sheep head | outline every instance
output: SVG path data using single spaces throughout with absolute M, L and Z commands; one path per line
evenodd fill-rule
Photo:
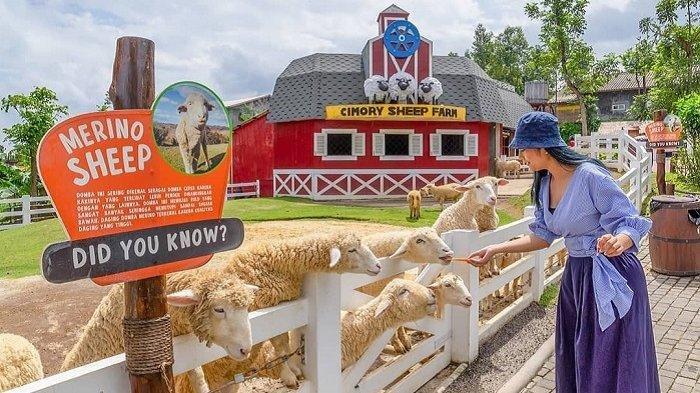
M 208 119 L 209 111 L 213 110 L 214 106 L 210 104 L 206 98 L 200 93 L 190 93 L 182 104 L 178 108 L 178 112 L 188 120 L 190 125 L 194 127 L 201 128 L 205 125 Z
M 384 76 L 380 75 L 373 75 L 366 79 L 364 83 L 364 89 L 365 95 L 368 99 L 370 103 L 381 103 L 385 102 L 388 95 L 389 86 L 389 82 Z
M 399 71 L 391 76 L 389 79 L 389 90 L 392 101 L 393 100 L 404 103 L 411 98 L 417 89 L 417 84 L 413 76 L 403 71 Z
M 446 265 L 450 263 L 454 254 L 447 244 L 445 243 L 434 228 L 425 227 L 413 230 L 405 239 L 398 249 L 390 256 L 385 258 L 381 258 L 380 261 L 401 260 L 416 263 L 429 263 L 442 264 Z
M 428 286 L 428 288 L 432 289 L 441 299 L 444 304 L 448 304 L 465 307 L 471 306 L 472 302 L 472 297 L 467 288 L 462 278 L 452 273 L 448 273 L 440 277 L 433 283 Z
M 375 317 L 383 317 L 396 318 L 396 322 L 407 321 L 413 321 L 435 313 L 437 309 L 437 299 L 435 293 L 426 287 L 414 281 L 399 279 L 394 279 L 384 288 L 377 298 L 378 303 L 374 313 Z
M 426 77 L 419 83 L 418 88 L 418 94 L 419 100 L 425 103 L 429 103 L 436 104 L 438 99 L 442 95 L 443 91 L 441 82 L 437 78 L 431 77 Z
M 341 273 L 346 272 L 362 274 L 376 275 L 380 273 L 381 269 L 381 265 L 377 258 L 369 248 L 361 242 L 360 238 L 354 234 L 343 234 L 337 238 L 330 249 L 329 262 L 328 266 L 332 272 Z
M 191 326 L 195 335 L 209 346 L 213 343 L 225 349 L 230 357 L 237 360 L 242 360 L 248 357 L 252 347 L 252 339 L 248 311 L 258 287 L 246 284 L 232 273 L 222 274 L 218 271 L 199 270 L 190 288 L 183 289 L 167 295 L 167 301 L 170 306 L 180 308 L 186 308 Z
M 486 176 L 469 182 L 466 184 L 455 187 L 455 191 L 464 192 L 463 198 L 471 198 L 477 205 L 490 206 L 495 206 L 497 201 L 498 191 L 498 186 L 508 184 L 508 180 L 490 176 Z

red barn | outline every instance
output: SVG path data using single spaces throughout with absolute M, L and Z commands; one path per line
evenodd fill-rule
M 532 109 L 511 85 L 491 79 L 473 60 L 463 57 L 433 56 L 431 41 L 419 35 L 417 28 L 407 21 L 408 13 L 393 4 L 377 17 L 379 35 L 368 40 L 361 54 L 314 54 L 293 60 L 277 79 L 270 101 L 270 110 L 234 129 L 233 147 L 232 182 L 260 181 L 262 196 L 297 196 L 315 199 L 351 199 L 396 197 L 430 183 L 464 182 L 493 172 L 493 159 L 501 154 L 503 129 L 514 129 L 518 118 Z M 382 101 L 368 100 L 364 85 L 373 76 L 390 84 L 388 96 Z M 438 102 L 417 102 L 428 77 L 437 79 L 443 88 Z M 404 98 L 394 94 L 401 85 L 397 74 L 409 74 L 416 91 Z

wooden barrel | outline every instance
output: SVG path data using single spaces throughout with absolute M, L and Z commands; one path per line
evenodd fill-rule
M 695 198 L 667 195 L 660 195 L 652 198 L 651 207 L 651 217 L 653 224 L 649 236 L 649 246 L 653 271 L 665 274 L 677 276 L 691 276 L 700 274 L 700 228 L 693 220 L 700 212 L 700 200 Z

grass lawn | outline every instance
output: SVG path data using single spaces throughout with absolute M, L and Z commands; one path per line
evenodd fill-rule
M 160 154 L 164 157 L 164 159 L 179 171 L 185 173 L 181 154 L 178 146 L 173 146 L 171 147 L 159 147 Z M 207 151 L 214 168 L 222 160 L 225 155 L 228 145 L 229 144 L 217 144 L 213 145 L 208 145 Z M 206 167 L 203 152 L 200 152 L 200 159 L 195 173 L 202 173 L 206 172 Z
M 431 226 L 440 212 L 439 208 L 422 208 L 422 217 L 418 220 L 408 219 L 408 209 L 404 207 L 379 207 L 341 206 L 315 203 L 305 199 L 284 197 L 282 198 L 255 198 L 227 201 L 224 208 L 224 217 L 237 217 L 246 222 L 255 222 L 279 220 L 316 219 L 330 219 L 363 221 L 410 227 Z M 63 229 L 58 219 L 51 219 L 0 232 L 0 278 L 16 278 L 40 273 L 39 262 L 44 248 L 51 243 L 65 240 Z M 504 211 L 499 211 L 501 226 L 516 219 Z
M 542 295 L 539 300 L 539 305 L 544 308 L 547 308 L 556 305 L 557 296 L 558 296 L 559 289 L 560 283 L 555 283 L 550 285 L 545 288 Z

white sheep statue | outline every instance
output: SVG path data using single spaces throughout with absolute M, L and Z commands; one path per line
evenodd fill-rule
M 314 272 L 355 273 L 375 275 L 381 272 L 381 265 L 373 253 L 354 233 L 345 233 L 310 235 L 277 241 L 264 242 L 240 249 L 227 262 L 223 268 L 224 272 L 230 272 L 261 288 L 256 294 L 251 311 L 274 306 L 282 302 L 301 298 L 304 278 L 307 273 Z M 220 386 L 241 370 L 241 366 L 234 359 L 225 358 L 203 365 L 205 378 L 213 387 Z M 286 362 L 269 370 L 270 375 L 283 379 L 285 385 L 292 388 L 298 386 L 298 378 L 302 377 L 300 369 L 291 370 Z M 292 353 L 288 334 L 282 334 L 270 340 L 275 352 L 282 355 Z M 257 344 L 252 351 L 259 350 Z
M 210 111 L 215 107 L 200 93 L 190 93 L 184 102 L 177 108 L 180 115 L 180 120 L 175 131 L 175 136 L 182 158 L 185 171 L 188 175 L 195 173 L 199 165 L 200 151 L 204 154 L 205 163 L 207 170 L 211 169 L 212 164 L 208 154 L 206 132 L 207 132 L 206 125 Z
M 228 355 L 237 359 L 245 359 L 251 351 L 252 343 L 248 310 L 253 301 L 257 287 L 246 284 L 233 274 L 221 274 L 220 270 L 207 268 L 170 274 L 167 278 L 167 302 L 174 336 L 192 333 L 209 346 L 213 343 L 225 349 Z M 124 289 L 122 284 L 113 286 L 97 307 L 78 340 L 64 360 L 60 370 L 64 371 L 124 352 L 122 321 L 124 317 Z
M 438 99 L 443 93 L 443 88 L 441 82 L 437 78 L 431 77 L 427 77 L 420 81 L 418 88 L 418 99 L 420 103 L 431 104 L 435 105 L 438 104 Z
M 394 279 L 383 289 L 380 295 L 366 304 L 343 314 L 341 321 L 341 351 L 342 355 L 341 368 L 345 369 L 356 362 L 373 342 L 386 331 L 390 329 L 395 329 L 404 324 L 418 320 L 435 313 L 437 309 L 437 298 L 433 291 L 414 281 L 399 279 Z
M 369 103 L 382 103 L 386 102 L 389 95 L 389 82 L 384 76 L 380 75 L 373 75 L 365 80 L 364 85 L 364 91 L 365 95 L 368 99 Z
M 407 197 L 407 201 L 409 208 L 409 217 L 416 220 L 420 218 L 422 197 L 421 192 L 417 190 L 413 190 L 408 192 Z
M 415 96 L 417 88 L 417 84 L 415 78 L 411 75 L 403 71 L 399 71 L 391 76 L 389 79 L 389 97 L 392 103 L 408 104 L 412 104 L 416 102 Z
M 39 353 L 32 343 L 23 337 L 17 335 L 6 333 L 0 334 L 0 391 L 4 391 L 19 387 L 43 378 L 44 377 L 42 363 Z

